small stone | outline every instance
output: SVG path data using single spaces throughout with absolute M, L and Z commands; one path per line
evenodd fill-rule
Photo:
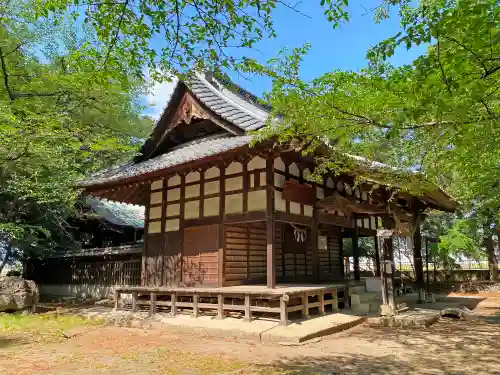
M 384 304 L 380 306 L 380 315 L 383 316 L 392 316 L 394 315 L 394 311 L 392 307 L 390 305 Z

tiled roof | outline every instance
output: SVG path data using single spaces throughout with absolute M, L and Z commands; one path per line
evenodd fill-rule
M 101 248 L 84 249 L 64 250 L 57 251 L 47 257 L 49 258 L 63 258 L 78 257 L 93 256 L 116 255 L 137 254 L 141 254 L 143 249 L 144 245 L 143 243 L 136 243 L 132 244 L 111 247 Z
M 119 167 L 97 174 L 77 184 L 78 187 L 83 188 L 95 185 L 121 181 L 136 176 L 168 168 L 193 161 L 241 147 L 248 144 L 252 138 L 251 136 L 231 136 L 224 134 L 222 135 L 209 136 L 194 141 L 183 144 L 173 150 L 154 158 L 137 163 L 128 163 Z
M 269 107 L 259 103 L 257 98 L 235 85 L 227 82 L 222 83 L 216 79 L 210 74 L 203 74 L 197 73 L 190 77 L 189 86 L 192 93 L 205 105 L 221 117 L 245 131 L 249 131 L 256 130 L 263 127 L 269 114 Z
M 115 225 L 131 227 L 140 229 L 144 228 L 144 207 L 111 201 L 96 198 L 88 196 L 86 200 L 92 211 L 100 218 Z

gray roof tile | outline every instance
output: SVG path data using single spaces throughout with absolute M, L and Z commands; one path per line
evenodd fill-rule
M 77 186 L 81 188 L 89 187 L 95 185 L 117 182 L 136 176 L 172 167 L 228 151 L 248 144 L 251 140 L 253 136 L 239 136 L 217 135 L 215 136 L 210 136 L 187 143 L 166 153 L 151 159 L 137 163 L 128 163 L 119 167 L 99 173 L 85 180 L 79 182 Z
M 268 109 L 247 98 L 252 95 L 234 85 L 234 89 L 228 88 L 228 85 L 217 80 L 210 75 L 196 74 L 191 77 L 189 86 L 194 95 L 208 107 L 213 111 L 223 118 L 244 130 L 255 130 L 264 126 L 269 113 Z M 246 97 L 240 93 L 246 94 Z

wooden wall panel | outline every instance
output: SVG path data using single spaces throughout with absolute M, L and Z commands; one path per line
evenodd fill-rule
M 181 234 L 178 230 L 174 232 L 169 232 L 165 233 L 165 242 L 163 263 L 162 286 L 172 286 L 179 285 L 181 277 L 182 237 Z
M 183 250 L 182 261 L 182 283 L 187 286 L 192 286 L 202 284 L 217 285 L 218 277 L 218 242 L 219 224 L 191 227 L 184 230 Z
M 341 241 L 342 239 L 339 235 L 331 232 L 321 232 L 320 235 L 327 237 L 327 248 L 325 249 L 320 246 L 318 250 L 319 258 L 319 271 L 321 280 L 339 280 L 343 279 L 342 272 Z
M 148 239 L 145 250 L 145 285 L 152 286 L 161 286 L 163 281 L 163 255 L 165 242 L 164 239 L 164 235 L 161 233 L 153 233 L 148 235 Z
M 225 278 L 228 283 L 233 284 L 246 284 L 244 283 L 260 280 L 264 280 L 266 276 L 267 255 L 266 250 L 266 229 L 262 224 L 256 223 L 250 223 L 243 225 L 225 225 Z
M 306 242 L 297 242 L 294 237 L 294 230 L 292 226 L 286 223 L 281 223 L 277 226 L 276 235 L 276 245 L 279 250 L 279 256 L 276 269 L 277 275 L 282 281 L 291 282 L 300 282 L 309 280 L 313 274 L 311 239 L 310 237 L 311 233 L 308 229 Z

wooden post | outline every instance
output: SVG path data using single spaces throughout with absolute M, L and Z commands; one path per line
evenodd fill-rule
M 132 292 L 132 313 L 137 312 L 137 303 L 138 293 L 136 292 Z
M 375 235 L 374 240 L 375 260 L 375 276 L 380 278 L 381 274 L 380 253 L 378 239 Z
M 326 313 L 324 301 L 325 301 L 324 296 L 324 292 L 325 291 L 321 290 L 318 296 L 320 305 L 319 307 L 319 311 L 321 315 L 325 315 Z
M 120 292 L 119 293 L 116 289 L 114 292 L 114 311 L 117 311 L 118 309 L 119 302 Z
M 355 214 L 354 216 L 354 228 L 352 236 L 353 261 L 354 275 L 354 279 L 359 281 L 360 279 L 360 271 L 359 254 L 358 233 L 358 228 Z
M 219 168 L 220 172 L 219 181 L 219 213 L 220 219 L 218 239 L 218 282 L 217 280 L 218 287 L 223 287 L 225 284 L 225 246 L 226 248 L 225 239 L 225 174 L 225 166 L 222 164 Z
M 275 239 L 276 235 L 275 230 L 274 205 L 274 164 L 273 166 L 274 160 L 271 153 L 269 154 L 266 161 L 266 199 L 267 203 L 266 208 L 266 218 L 267 258 L 267 288 L 276 288 L 276 257 L 275 250 L 276 252 Z
M 150 295 L 150 305 L 149 316 L 153 316 L 156 312 L 156 295 L 153 291 Z
M 413 256 L 415 271 L 416 285 L 418 289 L 418 303 L 425 303 L 424 278 L 423 270 L 422 249 L 422 241 L 420 229 L 420 221 L 417 217 L 416 224 L 416 229 L 411 242 L 413 243 Z
M 223 294 L 218 294 L 218 306 L 217 315 L 217 319 L 224 319 L 224 298 Z
M 302 317 L 304 318 L 308 318 L 310 317 L 309 310 L 309 304 L 307 292 L 304 292 L 304 295 L 300 298 L 302 298 L 302 306 L 303 304 Z
M 288 324 L 288 316 L 287 303 L 289 299 L 289 295 L 283 294 L 285 295 L 280 296 L 280 325 L 287 326 Z
M 193 297 L 193 308 L 192 317 L 198 317 L 199 315 L 198 298 L 198 294 L 194 293 L 192 299 Z
M 244 317 L 244 321 L 249 322 L 251 321 L 251 315 L 252 317 L 251 310 L 251 299 L 249 294 L 246 294 L 245 297 L 244 313 L 245 313 Z
M 175 316 L 177 311 L 176 300 L 176 295 L 175 293 L 171 293 L 171 309 L 170 314 L 171 316 Z
M 144 224 L 144 232 L 143 237 L 144 239 L 141 257 L 141 275 L 140 286 L 147 286 L 148 282 L 148 278 L 147 261 L 148 253 L 149 223 L 149 213 L 150 191 L 150 184 L 146 184 L 145 192 L 146 200 Z
M 318 243 L 318 223 L 316 217 L 314 206 L 313 207 L 313 220 L 311 228 L 311 236 L 312 258 L 312 275 L 314 283 L 319 283 L 319 266 Z
M 394 264 L 393 241 L 392 235 L 391 237 L 385 238 L 383 242 L 383 275 L 385 283 L 385 291 L 387 298 L 387 303 L 391 308 L 394 314 L 396 313 L 396 306 L 394 294 L 394 274 L 395 268 Z M 394 224 L 393 219 L 387 216 L 384 221 L 384 227 L 387 229 L 394 229 Z
M 338 302 L 338 293 L 336 288 L 332 288 L 334 289 L 331 289 L 332 298 L 334 301 L 331 306 L 332 306 L 332 311 L 337 312 L 339 311 Z

